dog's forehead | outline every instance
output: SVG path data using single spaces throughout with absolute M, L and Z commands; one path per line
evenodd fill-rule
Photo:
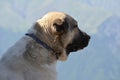
M 52 21 L 56 20 L 54 19 L 59 19 L 63 20 L 66 19 L 71 22 L 77 23 L 77 22 L 74 18 L 67 14 L 62 12 L 50 12 L 43 16 L 43 19 L 50 19 Z

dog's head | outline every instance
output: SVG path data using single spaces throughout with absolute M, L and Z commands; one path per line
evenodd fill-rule
M 51 12 L 47 14 L 42 18 L 37 21 L 38 25 L 41 25 L 38 27 L 43 27 L 41 28 L 43 32 L 44 29 L 44 34 L 47 34 L 42 36 L 49 37 L 47 38 L 43 41 L 48 42 L 46 43 L 50 46 L 57 52 L 56 55 L 58 55 L 58 59 L 61 60 L 66 60 L 68 55 L 69 55 L 70 52 L 74 52 L 82 49 L 88 45 L 90 37 L 89 35 L 79 29 L 78 26 L 77 21 L 70 16 L 64 13 L 60 12 Z M 41 31 L 40 29 L 39 31 Z

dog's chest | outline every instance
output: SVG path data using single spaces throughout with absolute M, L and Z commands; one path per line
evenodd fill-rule
M 32 68 L 24 72 L 24 76 L 25 80 L 57 80 L 57 74 L 56 70 L 55 65 L 42 65 L 41 68 L 37 69 L 38 68 Z

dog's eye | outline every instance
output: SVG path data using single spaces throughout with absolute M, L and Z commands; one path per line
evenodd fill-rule
M 75 25 L 72 27 L 75 28 L 79 26 Z

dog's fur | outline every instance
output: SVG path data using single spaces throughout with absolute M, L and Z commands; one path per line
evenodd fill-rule
M 62 60 L 62 61 L 66 60 L 70 52 L 73 52 L 82 49 L 87 46 L 90 38 L 87 34 L 79 29 L 77 25 L 77 21 L 75 20 L 70 16 L 64 13 L 60 12 L 51 12 L 47 14 L 44 17 L 36 21 L 36 22 L 32 28 L 27 32 L 31 34 L 33 34 L 46 44 L 53 49 L 54 49 L 54 51 L 46 49 L 46 48 L 39 44 L 32 38 L 26 35 L 21 39 L 4 54 L 0 62 L 0 80 L 57 80 L 56 65 L 57 60 Z

